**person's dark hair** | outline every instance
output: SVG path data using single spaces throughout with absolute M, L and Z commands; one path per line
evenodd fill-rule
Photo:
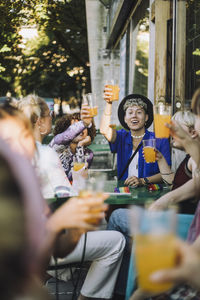
M 28 272 L 25 261 L 26 244 L 25 215 L 23 207 L 23 197 L 22 192 L 6 160 L 5 160 L 0 153 L 0 192 L 1 196 L 0 201 L 0 270 L 1 268 L 0 277 L 0 282 L 1 300 L 9 300 L 14 298 L 18 294 L 20 294 L 23 283 L 28 279 Z
M 54 136 L 65 131 L 71 124 L 71 121 L 74 120 L 81 120 L 80 115 L 80 113 L 75 113 L 70 115 L 70 114 L 65 115 L 57 120 L 55 123 L 55 126 L 53 132 Z M 95 136 L 96 136 L 96 130 L 95 125 L 93 120 L 91 128 L 88 128 L 88 134 L 91 138 L 91 141 L 93 141 Z
M 198 88 L 194 94 L 192 98 L 191 108 L 193 113 L 197 115 L 200 115 L 200 88 Z

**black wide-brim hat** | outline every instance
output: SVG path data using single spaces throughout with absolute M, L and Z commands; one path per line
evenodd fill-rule
M 124 120 L 125 112 L 123 108 L 123 107 L 127 100 L 132 99 L 140 99 L 145 103 L 147 104 L 147 112 L 145 109 L 147 116 L 148 114 L 148 119 L 145 125 L 145 128 L 149 128 L 153 121 L 153 105 L 151 101 L 146 97 L 142 95 L 138 94 L 131 94 L 127 96 L 121 101 L 121 102 L 118 108 L 118 117 L 121 124 L 125 129 L 130 130 L 130 129 L 127 125 Z

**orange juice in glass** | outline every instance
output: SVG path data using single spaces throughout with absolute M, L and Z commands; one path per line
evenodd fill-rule
M 96 106 L 94 107 L 90 107 L 89 111 L 90 109 L 90 113 L 91 117 L 93 117 L 97 115 L 98 113 L 98 107 Z
M 93 117 L 97 115 L 98 113 L 98 106 L 96 104 L 96 95 L 93 93 L 89 93 L 83 96 L 83 101 L 88 104 L 89 108 L 90 116 Z
M 145 290 L 151 292 L 162 292 L 167 290 L 171 288 L 173 284 L 171 282 L 163 283 L 153 283 L 150 279 L 150 275 L 154 272 L 163 269 L 173 268 L 175 265 L 176 256 L 175 245 L 175 238 L 173 234 L 165 234 L 161 235 L 151 234 L 141 235 L 140 234 L 135 236 L 135 247 L 136 265 L 138 272 L 138 282 L 140 287 Z
M 111 80 L 107 80 L 105 86 L 105 93 L 108 92 L 106 93 L 110 93 L 110 101 L 118 101 L 119 97 L 119 86 L 115 80 L 113 79 Z
M 78 171 L 84 167 L 85 163 L 78 162 L 74 162 L 73 170 L 76 171 Z
M 165 125 L 165 123 L 170 123 L 171 119 L 171 106 L 169 105 L 165 105 L 163 102 L 162 104 L 156 105 L 154 107 L 154 124 L 155 134 L 157 138 L 169 138 L 170 132 L 170 131 Z
M 155 150 L 156 144 L 156 139 L 151 139 L 147 140 L 143 140 L 143 152 L 145 160 L 148 163 L 152 163 L 156 161 L 156 154 L 154 148 Z
M 87 187 L 85 190 L 81 190 L 79 193 L 79 197 L 88 201 L 92 198 L 90 197 L 98 199 L 97 198 L 102 196 L 102 193 L 98 193 L 90 190 L 87 190 Z M 103 211 L 103 199 L 102 202 L 97 202 L 97 203 L 94 207 L 90 208 L 90 213 L 93 214 L 99 213 Z M 100 222 L 100 220 L 94 217 L 91 217 L 87 219 L 87 223 L 95 225 L 98 225 Z
M 119 87 L 118 85 L 114 85 L 109 84 L 105 85 L 105 87 L 110 89 L 112 90 L 111 92 L 112 94 L 110 98 L 110 101 L 118 101 L 119 97 Z
M 85 185 L 85 189 L 80 191 L 79 194 L 79 196 L 80 198 L 89 200 L 91 198 L 96 199 L 97 201 L 96 205 L 92 208 L 91 208 L 90 212 L 95 214 L 103 211 L 104 198 L 102 197 L 104 191 L 103 191 L 105 183 L 106 177 L 106 176 L 104 173 L 96 172 L 95 177 L 91 177 L 87 180 Z M 91 224 L 98 225 L 100 221 L 94 216 L 95 217 L 91 217 L 86 221 Z
M 85 157 L 74 156 L 73 159 L 73 169 L 74 171 L 78 171 L 82 169 L 85 165 L 86 161 L 85 163 Z
M 175 230 L 176 214 L 174 210 L 160 211 L 149 211 L 140 207 L 134 207 L 131 211 L 131 226 L 133 235 L 136 266 L 138 277 L 138 286 L 148 292 L 165 292 L 173 286 L 173 282 L 161 283 L 153 283 L 150 278 L 151 274 L 157 271 L 174 267 L 176 262 L 176 253 Z

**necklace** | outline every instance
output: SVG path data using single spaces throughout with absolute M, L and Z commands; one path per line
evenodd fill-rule
M 132 136 L 132 138 L 140 139 L 138 138 L 143 138 L 145 134 L 145 133 L 139 136 L 130 135 Z

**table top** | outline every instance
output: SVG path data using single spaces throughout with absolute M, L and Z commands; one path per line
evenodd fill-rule
M 165 185 L 162 186 L 162 190 L 154 191 L 148 191 L 146 186 L 143 187 L 131 188 L 131 193 L 114 193 L 114 188 L 116 187 L 120 187 L 124 186 L 124 181 L 118 181 L 113 180 L 109 181 L 106 181 L 104 189 L 105 193 L 109 193 L 109 197 L 105 202 L 105 203 L 115 205 L 123 204 L 130 205 L 134 204 L 137 205 L 142 205 L 149 201 L 153 201 L 159 198 L 171 190 L 169 187 Z M 57 202 L 56 208 L 61 204 L 68 200 L 70 198 L 68 197 L 64 197 L 60 198 L 54 198 L 46 199 L 49 205 L 52 205 L 52 203 Z

